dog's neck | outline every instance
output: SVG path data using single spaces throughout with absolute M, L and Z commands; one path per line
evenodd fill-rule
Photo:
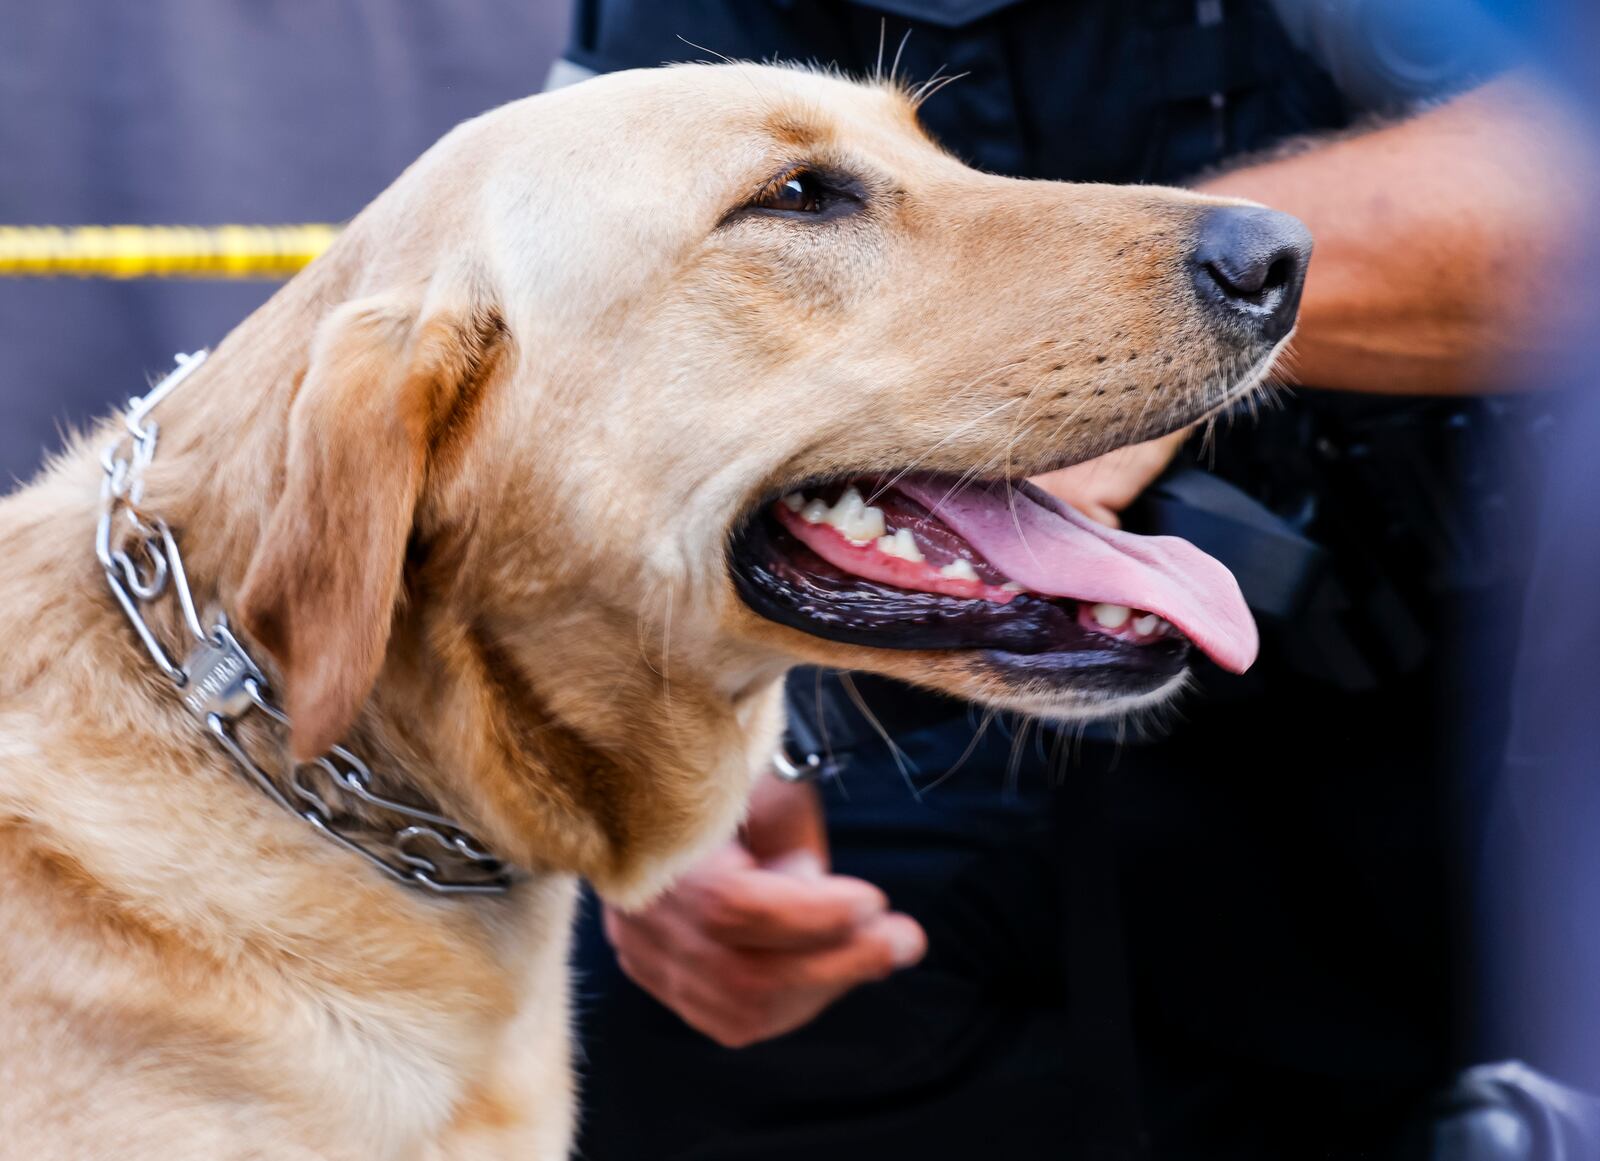
M 651 894 L 677 866 L 731 826 L 779 725 L 776 682 L 760 680 L 739 700 L 679 669 L 668 686 L 666 658 L 651 659 L 635 624 L 594 609 L 575 611 L 555 595 L 548 607 L 506 611 L 464 605 L 451 598 L 449 546 L 416 543 L 407 564 L 405 590 L 379 680 L 348 744 L 379 773 L 464 823 L 499 855 L 525 870 L 577 872 L 623 902 Z M 352 291 L 343 267 L 334 262 L 299 277 L 230 335 L 193 377 L 161 405 L 159 454 L 146 472 L 146 508 L 176 530 L 198 602 L 224 612 L 233 608 L 280 485 L 290 404 L 310 358 L 310 340 L 319 318 Z M 60 464 L 41 487 L 73 504 L 75 514 L 58 531 L 62 569 L 87 579 L 85 599 L 103 613 L 110 605 L 90 541 L 99 469 L 87 447 Z M 169 643 L 183 639 L 175 608 L 152 619 Z M 175 709 L 152 720 L 169 730 L 199 728 Z M 149 664 L 136 645 L 122 652 L 130 667 Z M 596 636 L 616 643 L 596 666 Z M 134 672 L 131 683 L 157 689 Z

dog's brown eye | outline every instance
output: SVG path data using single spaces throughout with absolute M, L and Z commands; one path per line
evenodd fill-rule
M 826 206 L 826 189 L 816 175 L 807 170 L 796 170 L 774 181 L 754 199 L 753 204 L 756 208 L 775 211 L 809 214 L 820 213 Z

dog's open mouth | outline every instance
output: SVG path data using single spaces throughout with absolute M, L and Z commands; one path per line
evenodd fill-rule
M 1255 660 L 1257 628 L 1228 569 L 1182 539 L 1138 536 L 1099 525 L 1029 483 L 968 482 L 928 474 L 899 477 L 864 477 L 803 488 L 762 506 L 737 533 L 731 552 L 732 575 L 746 604 L 770 619 L 823 638 L 881 649 L 976 651 L 989 667 L 1032 680 L 1056 678 L 1104 693 L 1138 693 L 1161 687 L 1183 671 L 1191 643 L 1229 671 L 1242 672 Z

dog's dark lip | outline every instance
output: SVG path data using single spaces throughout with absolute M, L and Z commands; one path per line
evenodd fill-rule
M 951 652 L 968 658 L 988 671 L 1034 685 L 1065 684 L 1076 690 L 1120 694 L 1148 692 L 1183 672 L 1191 645 L 1183 636 L 1141 645 L 1094 632 L 1079 625 L 1078 602 L 1023 592 L 1005 604 L 898 588 L 845 573 L 822 560 L 770 515 L 776 496 L 752 511 L 731 538 L 727 554 L 729 573 L 743 602 L 764 618 L 826 640 L 886 650 Z M 1055 508 L 1060 503 L 1030 483 L 1015 485 L 1040 502 Z M 834 484 L 853 477 L 829 476 Z

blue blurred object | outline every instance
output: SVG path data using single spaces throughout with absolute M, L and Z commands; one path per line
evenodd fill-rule
M 1525 368 L 1528 380 L 1564 388 L 1564 411 L 1554 429 L 1541 508 L 1529 516 L 1539 534 L 1518 656 L 1484 658 L 1484 664 L 1515 666 L 1513 729 L 1480 864 L 1480 946 L 1486 966 L 1480 995 L 1487 1055 L 1517 1055 L 1566 1085 L 1600 1093 L 1600 712 L 1600 607 L 1593 595 L 1600 569 L 1600 517 L 1594 499 L 1600 486 L 1600 383 L 1600 234 L 1593 220 L 1573 225 L 1572 250 L 1588 257 L 1574 266 L 1588 281 L 1569 290 L 1589 307 L 1552 365 Z M 1530 39 L 1551 77 L 1572 99 L 1596 148 L 1600 148 L 1600 77 L 1592 58 L 1600 31 L 1600 8 L 1590 0 L 1492 0 L 1490 5 Z M 1568 1091 L 1553 1119 L 1525 1118 L 1534 1131 L 1521 1157 L 1542 1161 L 1600 1157 L 1600 1102 Z
M 1421 1161 L 1591 1161 L 1600 1156 L 1600 1103 L 1586 1094 L 1557 1083 L 1518 1061 L 1469 1068 L 1434 1104 L 1425 1123 L 1420 1126 L 1410 1155 Z
M 1434 101 L 1482 82 L 1503 68 L 1509 56 L 1505 32 L 1476 0 L 1270 0 L 1292 41 L 1326 69 L 1349 99 L 1366 109 L 1401 110 L 1422 101 Z

